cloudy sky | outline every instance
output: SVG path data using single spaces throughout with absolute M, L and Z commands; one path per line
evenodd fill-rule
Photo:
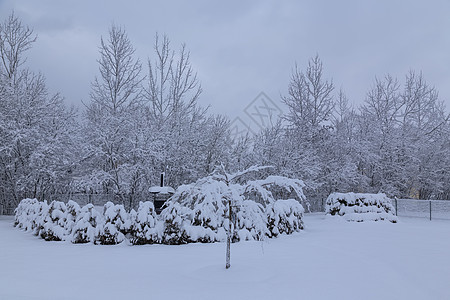
M 174 49 L 184 42 L 191 52 L 191 60 L 204 89 L 200 104 L 211 105 L 211 112 L 227 114 L 232 118 L 242 115 L 245 108 L 262 91 L 278 105 L 281 95 L 286 94 L 290 74 L 296 61 L 303 70 L 311 57 L 319 54 L 324 64 L 326 78 L 332 78 L 338 90 L 341 86 L 353 103 L 361 104 L 376 75 L 381 77 L 388 73 L 402 80 L 409 69 L 422 71 L 427 81 L 438 89 L 449 110 L 450 102 L 450 0 L 412 1 L 381 0 L 377 1 L 316 1 L 116 1 L 0 0 L 0 17 L 3 21 L 12 10 L 38 34 L 38 41 L 29 53 L 29 66 L 44 73 L 51 92 L 59 91 L 69 103 L 80 105 L 81 101 L 89 101 L 90 83 L 97 73 L 98 48 L 101 35 L 106 36 L 109 28 L 113 22 L 124 27 L 143 62 L 153 55 L 152 48 L 156 32 L 168 34 Z

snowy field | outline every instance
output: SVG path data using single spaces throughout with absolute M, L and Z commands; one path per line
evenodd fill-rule
M 305 215 L 306 229 L 300 233 L 260 242 L 243 242 L 232 245 L 231 269 L 225 270 L 225 243 L 205 244 L 194 244 L 179 246 L 156 245 L 132 246 L 123 244 L 115 246 L 77 245 L 66 242 L 47 242 L 12 226 L 13 218 L 0 215 L 0 299 L 218 299 L 430 299 L 450 299 L 450 221 L 402 218 L 398 224 L 383 222 L 351 223 L 319 214 Z

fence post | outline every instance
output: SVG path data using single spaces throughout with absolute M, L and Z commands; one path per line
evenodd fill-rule
M 398 215 L 398 208 L 397 197 L 393 198 L 395 199 L 395 213 L 397 217 Z
M 429 204 L 429 216 L 430 222 L 432 219 L 432 209 L 431 205 L 432 207 L 432 202 L 430 199 Z

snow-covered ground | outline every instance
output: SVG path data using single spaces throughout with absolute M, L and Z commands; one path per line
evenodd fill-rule
M 412 299 L 450 299 L 450 221 L 402 218 L 397 225 L 387 222 L 348 222 L 319 214 L 305 215 L 305 230 L 300 233 L 259 242 L 243 242 L 231 245 L 231 269 L 225 270 L 225 243 L 193 244 L 178 246 L 156 245 L 132 246 L 121 244 L 116 246 L 82 245 L 65 242 L 47 242 L 13 227 L 11 217 L 0 216 L 0 299 L 197 299 Z

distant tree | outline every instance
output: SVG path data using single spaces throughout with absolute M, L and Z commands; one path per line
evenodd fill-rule
M 145 114 L 151 134 L 151 139 L 158 141 L 155 151 L 157 155 L 152 158 L 152 166 L 157 174 L 163 171 L 167 174 L 167 183 L 175 186 L 192 181 L 209 174 L 218 163 L 227 161 L 231 144 L 229 140 L 229 122 L 226 118 L 219 116 L 208 116 L 207 109 L 199 106 L 198 102 L 202 89 L 190 60 L 190 54 L 183 43 L 179 51 L 172 50 L 168 36 L 161 37 L 157 34 L 155 38 L 154 51 L 154 59 L 148 59 L 148 74 L 144 91 L 144 97 L 146 105 Z
M 0 24 L 0 49 L 1 63 L 0 74 L 14 81 L 20 67 L 26 60 L 23 56 L 24 52 L 30 49 L 37 38 L 32 29 L 27 26 L 22 25 L 20 19 L 12 13 L 11 13 L 5 21 Z
M 143 79 L 140 74 L 141 70 L 141 62 L 134 57 L 135 51 L 124 29 L 113 24 L 109 31 L 109 38 L 105 41 L 102 37 L 100 42 L 99 77 L 95 78 L 92 84 L 91 103 L 87 105 L 85 130 L 88 145 L 84 154 L 89 166 L 82 179 L 83 185 L 90 189 L 99 189 L 104 192 L 113 192 L 120 195 L 130 192 L 136 185 L 142 175 L 142 169 L 137 158 L 142 145 L 137 129 L 141 118 L 141 83 Z
M 107 110 L 113 115 L 125 109 L 129 109 L 135 105 L 140 99 L 140 85 L 143 79 L 140 75 L 142 66 L 139 60 L 134 58 L 135 51 L 124 29 L 113 24 L 109 31 L 109 39 L 106 41 L 101 37 L 101 45 L 99 49 L 100 54 L 99 67 L 100 78 L 96 77 L 92 85 L 91 99 L 93 103 L 100 107 Z
M 422 75 L 412 71 L 407 74 L 403 90 L 397 79 L 388 75 L 382 80 L 377 79 L 374 86 L 369 92 L 364 106 L 361 107 L 362 121 L 360 128 L 364 128 L 360 139 L 371 146 L 362 158 L 363 162 L 359 164 L 363 173 L 370 178 L 370 185 L 377 191 L 381 190 L 391 196 L 397 196 L 427 198 L 437 191 L 442 190 L 440 184 L 442 180 L 440 175 L 442 164 L 436 163 L 437 155 L 442 155 L 441 148 L 442 134 L 448 121 L 444 106 L 440 103 L 436 89 L 427 84 Z
M 291 77 L 288 89 L 288 96 L 281 97 L 283 101 L 287 106 L 290 112 L 284 116 L 289 123 L 298 128 L 314 128 L 321 125 L 330 120 L 335 104 L 333 96 L 334 86 L 332 81 L 325 80 L 323 77 L 323 66 L 318 54 L 314 58 L 310 59 L 305 73 L 301 72 L 296 65 Z
M 154 61 L 148 59 L 148 67 L 149 71 L 148 76 L 147 87 L 145 90 L 145 99 L 148 101 L 150 114 L 160 127 L 169 122 L 173 125 L 196 114 L 197 112 L 197 101 L 202 91 L 201 86 L 191 65 L 190 58 L 190 54 L 186 49 L 186 44 L 182 45 L 178 53 L 171 49 L 169 38 L 164 35 L 161 40 L 159 35 L 156 33 L 154 48 L 156 56 Z
M 75 160 L 74 142 L 72 135 L 76 130 L 77 125 L 75 119 L 76 111 L 65 107 L 63 99 L 59 94 L 49 95 L 46 85 L 44 76 L 22 67 L 26 59 L 25 52 L 30 49 L 36 39 L 32 29 L 23 25 L 17 16 L 11 14 L 0 26 L 0 176 L 0 194 L 3 202 L 9 205 L 17 205 L 22 198 L 33 197 L 43 198 L 47 193 L 58 193 L 66 189 L 71 177 L 72 166 Z
M 291 77 L 288 87 L 288 95 L 282 97 L 282 101 L 288 107 L 288 111 L 283 117 L 287 123 L 287 127 L 284 131 L 284 144 L 281 148 L 290 150 L 284 151 L 280 154 L 283 159 L 291 158 L 283 163 L 288 167 L 281 174 L 293 174 L 305 181 L 307 187 L 306 192 L 309 198 L 311 199 L 323 197 L 323 186 L 326 182 L 325 178 L 327 165 L 326 164 L 328 152 L 324 150 L 329 144 L 332 116 L 335 105 L 334 90 L 334 85 L 332 81 L 324 78 L 323 71 L 323 65 L 318 55 L 309 60 L 305 73 L 300 71 L 296 65 Z

